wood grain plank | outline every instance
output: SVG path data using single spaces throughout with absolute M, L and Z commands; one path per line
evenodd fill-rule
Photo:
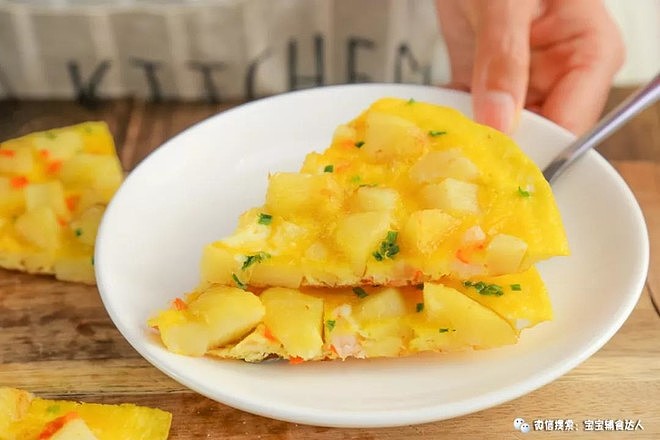
M 132 169 L 148 155 L 167 140 L 189 127 L 202 120 L 236 105 L 232 104 L 184 103 L 169 102 L 157 103 L 151 103 L 137 102 L 128 122 L 128 134 L 124 148 L 124 156 L 121 161 L 126 164 L 128 169 Z
M 610 160 L 642 160 L 660 163 L 660 102 L 643 111 L 624 127 L 602 143 L 597 149 L 601 154 Z M 606 105 L 605 112 L 609 111 L 626 98 L 636 88 L 626 87 L 613 89 L 610 94 Z
M 660 266 L 660 157 L 655 161 L 612 161 L 613 165 L 624 177 L 642 208 L 647 225 L 650 243 L 650 267 L 648 278 L 649 293 L 653 298 L 657 311 L 660 316 L 660 270 L 657 270 Z

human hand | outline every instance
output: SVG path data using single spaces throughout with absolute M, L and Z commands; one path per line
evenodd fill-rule
M 590 128 L 598 118 L 605 103 L 612 79 L 624 61 L 624 45 L 618 29 L 600 0 L 437 0 L 438 15 L 450 57 L 452 81 L 450 86 L 472 92 L 474 114 L 477 121 L 506 132 L 513 131 L 523 107 L 536 112 L 577 134 L 581 134 Z

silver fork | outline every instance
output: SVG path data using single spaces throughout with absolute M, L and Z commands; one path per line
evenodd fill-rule
M 657 101 L 660 97 L 660 72 L 646 85 L 635 92 L 606 115 L 588 132 L 583 135 L 559 153 L 543 170 L 543 174 L 547 181 L 552 184 L 568 167 L 590 149 L 599 144 L 619 128 L 643 110 Z

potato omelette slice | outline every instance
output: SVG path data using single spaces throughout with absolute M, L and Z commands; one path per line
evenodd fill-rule
M 123 175 L 112 137 L 106 124 L 101 122 L 88 122 L 74 126 L 35 133 L 0 143 L 0 267 L 34 273 L 54 274 L 58 279 L 95 284 L 93 252 L 97 229 L 105 208 L 122 181 Z
M 303 288 L 297 289 L 277 287 L 247 291 L 235 287 L 215 285 L 193 291 L 184 299 L 175 299 L 171 307 L 149 320 L 149 325 L 157 330 L 166 348 L 176 353 L 194 356 L 208 355 L 256 362 L 273 357 L 299 362 L 311 360 L 405 356 L 427 351 L 448 352 L 463 350 L 492 348 L 515 343 L 521 330 L 552 318 L 552 311 L 545 287 L 536 269 L 532 268 L 522 273 L 467 282 L 447 279 L 418 286 L 392 287 Z
M 168 438 L 172 416 L 168 411 L 128 404 L 115 405 L 41 399 L 26 391 L 0 386 L 0 440 L 118 440 L 164 440 Z
M 567 240 L 552 192 L 537 166 L 505 135 L 488 127 L 477 124 L 455 110 L 421 102 L 385 98 L 376 102 L 357 118 L 336 130 L 330 147 L 322 153 L 309 153 L 299 172 L 277 172 L 270 176 L 264 205 L 249 210 L 242 215 L 234 233 L 207 246 L 203 253 L 201 268 L 202 286 L 210 284 L 297 287 L 301 286 L 412 285 L 444 278 L 467 279 L 523 272 L 536 262 L 554 256 L 569 254 Z

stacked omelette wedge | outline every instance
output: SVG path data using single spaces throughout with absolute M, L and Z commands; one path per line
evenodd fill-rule
M 298 173 L 271 174 L 264 205 L 243 212 L 234 233 L 205 247 L 201 264 L 201 282 L 197 288 L 148 321 L 170 351 L 193 356 L 209 355 L 254 362 L 273 357 L 288 359 L 294 363 L 313 360 L 404 356 L 425 351 L 450 351 L 491 348 L 516 343 L 521 330 L 552 318 L 552 310 L 545 286 L 533 264 L 541 260 L 568 254 L 568 243 L 551 189 L 534 163 L 506 135 L 475 123 L 455 110 L 412 100 L 385 98 L 376 102 L 354 120 L 337 128 L 329 148 L 322 153 L 310 152 Z

